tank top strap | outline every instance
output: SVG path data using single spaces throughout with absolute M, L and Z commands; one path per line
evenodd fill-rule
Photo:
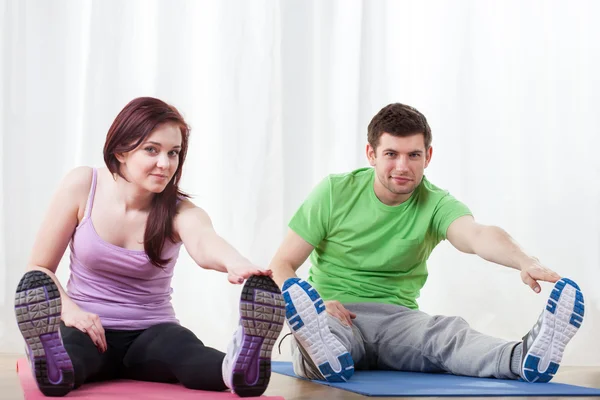
M 93 167 L 92 172 L 92 183 L 90 189 L 86 206 L 84 217 L 86 219 L 90 217 L 93 205 L 97 181 L 97 169 Z

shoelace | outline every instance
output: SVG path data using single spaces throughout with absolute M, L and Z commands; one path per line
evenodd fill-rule
M 291 332 L 286 334 L 280 339 L 278 346 L 278 351 L 281 356 L 281 345 L 284 340 L 289 336 L 293 334 Z
M 318 368 L 311 362 L 307 362 L 306 358 L 308 357 L 300 345 L 299 350 L 302 355 L 301 359 L 302 365 L 302 369 L 306 375 L 309 379 L 324 380 L 326 379 L 324 377 Z M 291 332 L 284 335 L 279 342 L 278 347 L 278 351 L 281 355 L 281 343 L 289 336 L 293 334 Z

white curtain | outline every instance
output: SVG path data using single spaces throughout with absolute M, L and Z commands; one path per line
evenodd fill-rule
M 14 290 L 23 272 L 38 227 L 56 185 L 68 170 L 79 165 L 101 166 L 105 134 L 119 110 L 134 97 L 151 95 L 176 105 L 194 129 L 182 186 L 211 216 L 218 232 L 258 265 L 267 265 L 284 235 L 289 218 L 316 182 L 326 175 L 365 166 L 366 127 L 372 116 L 390 101 L 414 105 L 427 116 L 434 134 L 434 158 L 426 172 L 429 179 L 468 204 L 480 222 L 502 226 L 549 267 L 579 282 L 586 298 L 586 315 L 582 328 L 565 352 L 565 364 L 600 366 L 597 333 L 600 329 L 600 162 L 597 157 L 600 96 L 600 25 L 596 24 L 600 3 L 593 1 L 305 1 L 89 1 L 0 0 L 0 208 L 0 352 L 19 352 L 24 347 L 12 313 Z M 430 277 L 419 303 L 425 312 L 463 316 L 479 331 L 516 341 L 528 331 L 543 308 L 551 285 L 545 283 L 539 296 L 522 284 L 517 272 L 462 254 L 443 242 L 430 258 Z M 239 287 L 228 284 L 224 274 L 202 270 L 183 251 L 174 278 L 174 302 L 179 318 L 208 345 L 224 350 L 236 324 Z M 68 253 L 57 271 L 64 284 L 68 278 Z

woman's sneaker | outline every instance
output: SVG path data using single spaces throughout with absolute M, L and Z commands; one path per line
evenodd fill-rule
M 48 275 L 40 271 L 30 271 L 25 274 L 18 285 L 15 297 L 15 313 L 18 325 L 27 345 L 27 354 L 31 365 L 31 369 L 40 390 L 45 396 L 64 396 L 73 389 L 74 381 L 74 372 L 72 363 L 64 347 L 60 334 L 61 308 L 61 302 L 59 289 Z
M 268 385 L 271 373 L 271 353 L 277 339 L 283 327 L 285 310 L 284 303 L 281 292 L 273 280 L 269 276 L 252 275 L 244 285 L 239 305 L 240 318 L 239 325 L 229 346 L 222 367 L 223 379 L 228 387 L 240 397 L 259 396 L 265 391 Z

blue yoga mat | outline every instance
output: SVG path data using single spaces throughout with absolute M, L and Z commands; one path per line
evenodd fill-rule
M 447 374 L 438 374 L 392 371 L 356 371 L 350 381 L 343 383 L 332 383 L 321 381 L 313 381 L 313 382 L 369 396 L 569 396 L 600 396 L 600 389 L 595 389 L 556 383 L 529 383 L 513 380 L 508 380 L 466 377 Z M 281 362 L 273 361 L 271 371 L 293 377 L 298 377 L 294 374 L 291 362 Z

